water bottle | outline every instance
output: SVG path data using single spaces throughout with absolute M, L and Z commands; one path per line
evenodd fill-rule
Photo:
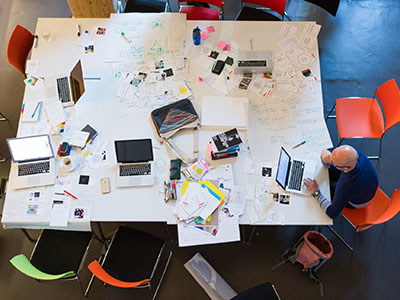
M 200 28 L 198 26 L 194 29 L 193 30 L 193 42 L 195 46 L 200 45 L 201 41 Z

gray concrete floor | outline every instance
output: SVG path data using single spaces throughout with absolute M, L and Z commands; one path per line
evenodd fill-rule
M 316 20 L 322 27 L 319 38 L 323 94 L 326 114 L 338 97 L 348 96 L 361 96 L 372 97 L 375 89 L 384 82 L 393 78 L 400 84 L 400 68 L 398 62 L 400 51 L 399 33 L 400 25 L 400 2 L 396 0 L 342 0 L 336 18 L 321 9 L 302 0 L 288 0 L 287 13 L 295 20 Z M 208 299 L 207 295 L 183 267 L 184 263 L 198 251 L 203 255 L 236 291 L 240 292 L 265 281 L 270 281 L 274 283 L 282 299 L 320 299 L 318 286 L 302 272 L 300 265 L 284 265 L 273 273 L 269 269 L 280 260 L 280 254 L 294 243 L 310 227 L 286 226 L 258 227 L 254 242 L 250 246 L 240 242 L 226 244 L 184 248 L 178 248 L 171 244 L 173 257 L 157 299 Z M 356 252 L 352 255 L 327 229 L 323 231 L 332 242 L 335 250 L 334 257 L 318 272 L 325 286 L 325 299 L 398 299 L 400 292 L 398 283 L 400 216 L 386 223 L 356 235 Z M 24 87 L 23 78 L 5 59 L 5 44 L 15 24 L 21 24 L 34 33 L 37 17 L 71 17 L 67 0 L 1 0 L 0 7 L 0 110 L 10 119 L 8 123 L 0 123 L 0 153 L 9 157 L 4 138 L 15 136 Z M 19 273 L 7 261 L 19 252 L 29 255 L 33 247 L 23 236 L 19 230 L 0 230 L 0 299 L 84 299 L 76 282 L 56 282 L 40 283 Z M 375 164 L 380 180 L 380 186 L 388 195 L 399 186 L 400 166 L 399 148 L 400 124 L 387 131 L 383 140 L 381 161 Z M 122 290 L 110 287 L 104 287 L 96 280 L 90 295 L 91 299 L 144 299 L 144 294 L 136 290 Z M 168 236 L 161 224 L 135 223 L 129 226 L 141 229 L 167 240 Z M 372 154 L 379 148 L 376 141 L 348 141 L 366 154 Z M 240 0 L 225 1 L 225 19 L 233 19 L 240 6 Z M 352 243 L 354 235 L 349 225 L 340 218 L 335 221 L 335 227 Z M 86 265 L 100 254 L 101 245 L 94 241 L 90 250 Z M 2 163 L 0 167 L 0 177 L 8 177 L 9 163 Z M 328 125 L 333 141 L 336 140 L 336 123 L 332 120 Z M 106 233 L 112 232 L 119 224 L 109 223 L 103 225 Z M 85 286 L 89 279 L 89 272 L 85 267 L 81 274 Z M 176 9 L 175 1 L 171 0 L 171 8 Z M 244 229 L 249 236 L 250 228 L 245 225 Z M 35 237 L 39 232 L 31 231 Z

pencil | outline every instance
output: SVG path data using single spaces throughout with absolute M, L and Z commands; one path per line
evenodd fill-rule
M 40 100 L 37 104 L 35 109 L 32 115 L 31 114 L 31 118 L 34 118 L 35 115 L 40 104 L 41 104 Z
M 77 200 L 77 197 L 73 195 L 65 190 L 64 189 L 64 193 L 76 200 Z

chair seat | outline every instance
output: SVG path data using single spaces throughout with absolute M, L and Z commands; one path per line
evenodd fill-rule
M 128 0 L 125 9 L 124 13 L 137 12 L 165 12 L 166 8 L 166 3 L 162 1 L 152 0 Z
M 384 131 L 384 122 L 382 113 L 379 105 L 376 99 L 364 98 L 342 98 L 336 100 L 336 119 L 339 135 L 342 138 L 353 138 L 357 137 L 372 138 L 381 138 Z
M 194 6 L 181 6 L 180 11 L 180 13 L 186 13 L 187 17 L 187 20 L 219 20 L 220 18 L 220 12 L 216 10 L 210 8 Z
M 117 231 L 110 247 L 103 265 L 103 269 L 113 277 L 126 282 L 137 282 L 150 278 L 161 249 L 164 244 L 162 240 L 149 234 L 127 227 L 121 226 Z
M 59 274 L 70 271 L 74 271 L 77 275 L 83 257 L 86 251 L 92 237 L 92 233 L 89 232 L 54 230 L 43 230 L 43 231 L 37 243 L 33 254 L 30 261 L 35 267 L 43 272 L 50 274 Z
M 252 8 L 253 7 L 243 6 L 239 14 L 236 19 L 238 21 L 258 21 L 256 20 L 265 21 L 282 21 L 281 19 L 276 16 L 273 15 L 260 9 Z
M 377 218 L 381 216 L 386 209 L 389 203 L 389 199 L 379 187 L 373 200 L 367 207 L 358 209 L 344 208 L 342 213 L 349 222 L 355 227 L 361 224 L 373 223 Z M 372 226 L 372 225 L 368 226 L 363 226 L 359 230 L 364 230 Z

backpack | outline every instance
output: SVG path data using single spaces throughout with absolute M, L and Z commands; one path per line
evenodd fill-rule
M 309 272 L 310 278 L 311 278 L 320 285 L 320 293 L 323 297 L 323 285 L 316 273 L 324 263 L 333 256 L 333 247 L 329 240 L 324 235 L 319 232 L 313 231 L 307 231 L 296 243 L 293 247 L 286 250 L 282 255 L 282 261 L 272 268 L 272 271 L 287 262 L 295 263 L 298 262 L 303 265 L 303 272 Z

